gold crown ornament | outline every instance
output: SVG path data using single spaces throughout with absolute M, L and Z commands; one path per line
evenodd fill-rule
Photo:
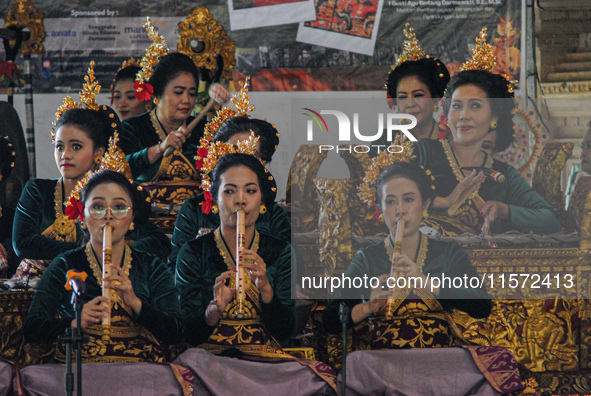
M 372 159 L 370 164 L 367 169 L 362 182 L 358 187 L 357 193 L 361 200 L 369 206 L 375 205 L 376 193 L 376 183 L 380 175 L 380 171 L 395 162 L 408 162 L 413 156 L 413 145 L 411 141 L 404 136 L 397 134 L 391 144 L 397 148 L 392 154 L 386 150 L 381 151 L 377 156 Z M 403 147 L 401 151 L 399 151 L 399 146 Z
M 89 170 L 77 184 L 71 193 L 67 202 L 65 212 L 69 219 L 73 220 L 79 217 L 82 218 L 83 208 L 80 199 L 80 195 L 83 188 L 91 176 L 95 173 L 102 170 L 111 170 L 122 174 L 129 179 L 130 183 L 134 184 L 130 167 L 125 155 L 123 151 L 118 147 L 119 135 L 116 130 L 113 135 L 109 140 L 109 146 L 102 159 L 99 169 L 95 170 Z M 136 187 L 140 192 L 144 189 L 139 183 Z M 148 197 L 145 201 L 149 201 Z
M 196 159 L 196 168 L 202 172 L 202 181 L 201 186 L 204 191 L 209 189 L 211 185 L 211 181 L 209 176 L 210 172 L 214 169 L 221 157 L 228 154 L 240 153 L 252 155 L 255 155 L 259 139 L 259 137 L 256 137 L 251 130 L 251 136 L 247 139 L 242 141 L 238 141 L 236 145 L 219 141 L 213 142 L 203 145 L 198 149 Z
M 255 107 L 254 105 L 250 103 L 250 98 L 248 94 L 248 86 L 250 77 L 246 77 L 246 79 L 243 83 L 239 83 L 241 87 L 240 91 L 231 98 L 231 103 L 235 105 L 236 110 L 228 106 L 225 106 L 216 112 L 216 116 L 204 127 L 204 134 L 200 141 L 202 147 L 210 143 L 221 125 L 230 118 L 242 116 L 250 117 L 250 113 L 254 111 Z
M 426 56 L 419 43 L 413 28 L 409 26 L 411 25 L 407 22 L 403 31 L 404 34 L 407 39 L 403 43 L 403 52 L 399 57 L 396 65 L 392 66 L 392 70 L 393 70 L 402 63 L 409 61 L 415 61 L 425 57 L 429 58 L 429 55 Z
M 492 46 L 486 43 L 487 32 L 487 28 L 484 26 L 476 40 L 476 45 L 472 52 L 472 57 L 460 67 L 460 71 L 475 70 L 483 70 L 491 72 L 491 71 L 496 64 L 496 57 Z M 508 92 L 513 93 L 514 91 L 514 87 L 517 82 L 516 80 L 512 80 L 507 74 L 501 74 L 508 81 Z
M 100 92 L 101 87 L 96 79 L 94 75 L 94 61 L 91 61 L 87 76 L 84 77 L 85 82 L 82 90 L 79 94 L 80 98 L 80 102 L 75 102 L 70 96 L 64 97 L 63 104 L 56 110 L 56 115 L 51 132 L 52 143 L 55 143 L 55 128 L 63 113 L 69 110 L 77 108 L 83 108 L 96 111 L 100 109 L 100 107 L 96 102 L 96 97 Z
M 157 29 L 152 26 L 150 17 L 147 17 L 147 19 L 142 26 L 146 27 L 147 33 L 152 42 L 146 51 L 140 62 L 141 69 L 137 74 L 134 86 L 135 90 L 135 95 L 138 100 L 147 101 L 151 99 L 153 92 L 153 88 L 151 84 L 147 83 L 154 71 L 154 67 L 157 65 L 161 58 L 169 53 L 169 49 L 165 41 L 163 36 L 159 33 Z

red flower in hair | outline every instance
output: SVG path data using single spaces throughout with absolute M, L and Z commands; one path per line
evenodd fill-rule
M 387 101 L 388 105 L 391 110 L 395 110 L 394 109 L 396 105 L 396 102 L 394 98 L 392 98 L 392 97 L 388 91 L 387 92 Z
M 443 140 L 447 138 L 447 137 L 451 132 L 451 131 L 448 125 L 448 119 L 445 114 L 442 114 L 439 121 L 438 126 L 439 131 L 438 134 L 438 138 L 439 140 Z
M 141 83 L 137 81 L 135 81 L 134 86 L 135 91 L 135 95 L 138 100 L 145 101 L 149 101 L 152 97 L 154 91 L 152 85 L 151 85 L 147 83 Z
M 206 158 L 208 153 L 208 149 L 205 147 L 200 147 L 197 151 L 197 155 L 200 159 L 199 158 L 196 162 L 196 169 L 200 171 L 203 166 L 204 159 Z
M 82 202 L 78 201 L 75 197 L 71 197 L 70 199 L 70 203 L 71 205 L 66 206 L 65 211 L 65 213 L 71 221 L 76 219 L 79 218 L 80 222 L 84 220 L 84 214 L 83 212 L 84 208 Z
M 374 212 L 371 216 L 373 218 L 377 220 L 379 220 L 380 212 L 378 208 L 376 203 L 374 202 L 375 211 Z
M 208 189 L 204 194 L 205 201 L 201 203 L 202 209 L 201 209 L 204 214 L 209 214 L 213 206 L 213 202 L 212 195 Z

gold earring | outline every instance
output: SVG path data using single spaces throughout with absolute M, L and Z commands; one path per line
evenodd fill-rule
M 134 226 L 134 222 L 132 221 L 129 227 L 129 231 L 133 231 L 135 227 Z
M 218 206 L 214 204 L 212 207 L 211 211 L 213 212 L 211 213 L 218 214 L 219 212 L 219 210 Z
M 379 214 L 378 219 L 379 222 L 383 222 L 383 214 Z
M 498 124 L 498 123 L 496 119 L 492 119 L 494 120 L 491 120 L 490 127 L 492 129 L 496 129 Z
M 80 222 L 81 228 L 86 229 L 87 227 L 87 226 L 84 220 Z
M 261 214 L 265 214 L 267 211 L 267 209 L 265 205 L 263 204 L 261 204 L 259 209 L 259 213 Z
M 102 157 L 101 156 L 97 156 L 94 158 L 94 162 L 96 165 L 100 165 L 102 161 Z
M 436 105 L 434 105 L 433 110 L 435 112 L 439 111 L 439 107 L 436 103 Z
M 429 217 L 429 213 L 427 209 L 424 209 L 423 212 L 423 219 L 428 219 Z
M 155 105 L 158 105 L 160 101 L 159 100 L 158 98 L 154 98 L 153 102 L 154 102 Z

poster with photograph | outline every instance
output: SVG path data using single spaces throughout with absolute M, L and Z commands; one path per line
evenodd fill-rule
M 230 26 L 232 31 L 295 23 L 315 19 L 314 0 L 228 0 Z
M 302 42 L 358 53 L 371 56 L 373 55 L 382 8 L 384 0 L 315 0 L 316 20 L 300 23 L 296 40 Z

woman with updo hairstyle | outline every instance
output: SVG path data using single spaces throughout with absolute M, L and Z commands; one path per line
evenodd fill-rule
M 265 120 L 258 119 L 245 116 L 239 116 L 230 118 L 223 123 L 218 130 L 211 142 L 221 141 L 228 143 L 235 144 L 239 141 L 246 140 L 250 137 L 252 131 L 259 140 L 258 146 L 255 154 L 264 166 L 270 163 L 279 143 L 279 133 L 276 128 Z
M 342 332 L 341 312 L 346 312 L 346 325 L 348 329 L 355 328 L 351 348 L 366 353 L 360 361 L 356 351 L 347 357 L 347 394 L 388 394 L 387 390 L 396 389 L 403 394 L 440 394 L 444 395 L 467 394 L 473 384 L 466 387 L 466 373 L 462 371 L 465 362 L 470 366 L 471 375 L 478 375 L 478 386 L 489 386 L 467 352 L 460 363 L 454 353 L 454 364 L 459 369 L 454 378 L 445 379 L 455 388 L 452 392 L 444 387 L 437 391 L 427 391 L 428 387 L 417 387 L 421 381 L 429 382 L 433 378 L 441 378 L 438 365 L 417 363 L 429 358 L 429 353 L 423 350 L 414 361 L 411 354 L 397 355 L 398 351 L 389 354 L 383 350 L 422 348 L 438 350 L 442 347 L 456 346 L 459 341 L 456 325 L 449 314 L 455 310 L 460 310 L 475 318 L 486 318 L 491 313 L 492 303 L 486 288 L 471 288 L 468 284 L 457 287 L 442 287 L 433 278 L 480 278 L 465 251 L 458 244 L 429 238 L 419 231 L 433 198 L 432 180 L 420 166 L 406 162 L 395 162 L 381 171 L 375 187 L 375 201 L 382 220 L 390 232 L 384 240 L 359 250 L 344 274 L 332 274 L 340 279 L 366 279 L 360 287 L 346 286 L 337 289 L 323 312 L 322 323 L 328 334 L 338 334 Z M 385 370 L 394 373 L 404 369 L 405 375 L 382 376 L 374 374 Z M 402 239 L 397 234 L 401 217 L 405 222 Z M 396 241 L 401 241 L 401 252 L 395 254 Z M 367 381 L 359 377 L 372 378 Z M 348 307 L 345 311 L 340 305 Z
M 153 101 L 156 107 L 149 112 L 127 119 L 123 122 L 120 145 L 127 157 L 134 180 L 144 185 L 151 194 L 155 203 L 167 206 L 171 203 L 180 204 L 190 197 L 200 193 L 198 172 L 195 168 L 193 159 L 203 133 L 205 121 L 199 123 L 192 132 L 187 132 L 186 128 L 193 118 L 191 114 L 196 104 L 199 82 L 199 72 L 191 58 L 181 53 L 169 53 L 160 60 L 148 82 L 153 88 Z M 174 149 L 174 153 L 167 157 L 163 156 L 168 147 Z
M 241 255 L 247 262 L 243 261 L 250 274 L 257 298 L 249 309 L 263 310 L 255 318 L 264 322 L 255 326 L 272 338 L 281 340 L 290 335 L 294 322 L 294 302 L 291 298 L 291 247 L 289 243 L 255 230 L 255 224 L 263 206 L 267 207 L 273 204 L 275 195 L 264 167 L 254 156 L 245 154 L 228 154 L 220 158 L 212 174 L 210 191 L 215 205 L 219 208 L 220 226 L 214 231 L 185 243 L 179 253 L 176 270 L 176 280 L 181 298 L 181 305 L 185 319 L 186 341 L 195 346 L 208 342 L 216 343 L 210 337 L 223 317 L 229 319 L 233 314 L 234 305 L 229 304 L 234 297 L 225 282 L 235 274 L 234 256 Z M 235 210 L 245 208 L 245 249 L 240 252 L 236 252 L 236 217 Z M 214 303 L 210 303 L 212 295 L 218 300 Z
M 417 120 L 417 124 L 411 131 L 415 138 L 429 138 L 436 139 L 438 134 L 437 123 L 434 118 L 434 114 L 449 82 L 450 76 L 445 64 L 437 58 L 428 57 L 415 60 L 408 60 L 395 67 L 389 74 L 387 84 L 387 92 L 397 107 L 399 113 L 412 114 Z
M 102 170 L 93 174 L 86 183 L 80 194 L 82 213 L 77 213 L 83 220 L 90 240 L 85 245 L 62 254 L 53 260 L 41 278 L 23 328 L 24 335 L 28 342 L 51 344 L 57 341 L 55 357 L 57 361 L 65 361 L 65 345 L 59 338 L 70 327 L 75 327 L 75 314 L 71 302 L 72 292 L 64 288 L 68 271 L 85 272 L 88 276 L 85 281 L 86 291 L 83 296 L 84 304 L 81 315 L 81 328 L 90 338 L 82 347 L 82 362 L 97 362 L 164 361 L 164 349 L 161 344 L 180 343 L 182 333 L 181 316 L 173 278 L 160 258 L 126 244 L 126 235 L 137 220 L 135 210 L 141 205 L 143 196 L 123 174 L 109 170 Z M 102 253 L 104 225 L 108 223 L 112 228 L 112 255 L 111 264 L 104 263 Z M 106 342 L 102 339 L 104 327 L 101 323 L 104 317 L 111 317 L 110 341 Z M 102 286 L 111 290 L 110 299 L 103 297 Z M 103 265 L 109 265 L 110 276 L 103 278 Z
M 76 108 L 65 111 L 55 124 L 55 146 L 54 157 L 61 175 L 60 179 L 32 179 L 26 184 L 17 206 L 13 227 L 13 244 L 16 255 L 22 260 L 12 281 L 34 287 L 45 269 L 54 258 L 59 254 L 77 247 L 84 243 L 84 234 L 78 219 L 70 219 L 65 212 L 66 204 L 79 181 L 83 179 L 87 172 L 99 168 L 113 132 L 121 129 L 119 120 L 113 109 L 102 105 L 98 110 Z M 157 254 L 167 254 L 170 250 L 170 243 L 165 234 L 146 218 L 140 219 L 135 230 L 129 232 L 127 238 L 136 248 Z
M 128 118 L 136 116 L 152 109 L 152 103 L 148 101 L 143 101 L 136 98 L 134 86 L 136 75 L 141 69 L 139 65 L 135 64 L 127 65 L 118 70 L 111 86 L 111 103 L 122 122 Z
M 267 386 L 280 386 L 272 378 L 284 378 L 281 389 L 290 389 L 290 381 L 299 382 L 298 394 L 325 394 L 319 391 L 307 393 L 303 390 L 312 383 L 319 389 L 325 389 L 328 385 L 320 380 L 325 371 L 317 371 L 317 367 L 328 368 L 321 363 L 312 361 L 303 366 L 283 351 L 278 341 L 286 338 L 292 333 L 295 321 L 295 301 L 292 297 L 292 266 L 296 265 L 291 245 L 287 242 L 257 230 L 255 224 L 260 213 L 274 202 L 275 195 L 269 174 L 257 158 L 252 155 L 238 153 L 221 156 L 212 173 L 210 191 L 219 212 L 220 226 L 213 231 L 185 243 L 179 253 L 176 268 L 176 280 L 182 312 L 185 319 L 184 336 L 189 345 L 197 347 L 185 352 L 174 362 L 201 374 L 200 378 L 207 378 L 207 388 L 215 393 L 223 394 L 228 385 L 214 371 L 216 366 L 231 362 L 236 368 L 234 372 L 240 374 L 232 382 L 235 389 L 241 389 L 237 384 L 247 382 L 256 384 L 262 377 L 253 373 L 260 372 L 261 366 L 246 362 L 242 363 L 212 354 L 233 357 L 252 356 L 261 362 L 284 362 L 280 365 L 268 365 L 265 371 L 268 382 L 263 389 L 265 394 L 274 393 Z M 244 314 L 240 317 L 236 291 L 237 257 L 244 271 L 243 283 L 245 292 L 242 304 Z M 237 248 L 237 209 L 245 210 L 244 221 L 243 248 Z M 250 392 L 257 393 L 257 388 L 250 387 Z M 281 371 L 288 367 L 290 374 Z
M 259 139 L 255 155 L 263 165 L 270 163 L 279 143 L 279 134 L 276 128 L 266 121 L 245 116 L 237 116 L 228 119 L 221 124 L 211 142 L 219 141 L 236 145 L 240 141 L 247 140 L 251 135 L 251 130 Z M 189 199 L 183 204 L 176 221 L 172 239 L 172 250 L 168 263 L 172 271 L 176 264 L 178 252 L 185 242 L 194 238 L 201 232 L 217 228 L 220 224 L 219 216 L 212 212 L 206 214 L 202 212 L 201 207 L 205 199 L 203 194 Z M 267 233 L 285 241 L 291 243 L 292 238 L 291 231 L 291 222 L 286 211 L 273 201 L 267 208 L 266 213 L 260 215 L 256 223 L 256 229 Z
M 433 202 L 435 216 L 430 219 L 431 226 L 445 235 L 453 236 L 467 232 L 478 234 L 495 234 L 513 230 L 546 234 L 560 231 L 560 224 L 558 218 L 549 204 L 533 190 L 515 168 L 495 159 L 483 150 L 484 142 L 496 133 L 495 150 L 504 151 L 513 141 L 512 111 L 515 106 L 512 89 L 505 77 L 483 70 L 465 70 L 454 76 L 446 91 L 444 109 L 451 135 L 449 139 L 439 140 L 419 140 L 414 146 L 415 162 L 430 170 L 435 178 L 436 196 Z M 473 192 L 467 200 L 464 190 Z

